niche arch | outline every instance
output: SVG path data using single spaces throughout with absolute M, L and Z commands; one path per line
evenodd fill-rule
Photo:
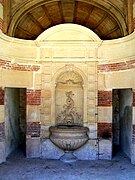
M 84 109 L 84 104 L 86 105 L 86 96 L 86 85 L 85 87 L 86 81 L 86 77 L 82 71 L 74 66 L 75 65 L 67 65 L 63 68 L 59 69 L 54 75 L 52 80 L 53 84 L 53 96 L 52 101 L 53 99 L 52 114 L 52 120 L 54 125 L 61 124 L 67 124 L 67 120 L 64 120 L 64 117 L 66 116 L 62 116 L 62 115 L 64 111 L 64 107 L 68 105 L 67 102 L 70 99 L 73 103 L 73 116 L 71 124 L 73 123 L 75 124 L 84 125 L 84 122 L 85 124 L 87 118 L 85 113 L 87 109 L 85 105 L 85 112 Z

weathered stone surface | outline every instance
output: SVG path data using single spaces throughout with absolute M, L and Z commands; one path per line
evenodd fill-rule
M 89 124 L 87 127 L 89 128 L 89 132 L 88 133 L 89 139 L 96 139 L 97 137 L 97 123 L 91 123 L 93 124 Z
M 8 87 L 21 87 L 19 88 L 28 87 L 32 87 L 33 85 L 33 72 L 28 71 L 26 72 L 22 71 L 8 70 L 3 69 L 2 72 L 2 80 L 3 86 Z
M 50 159 L 58 159 L 65 153 L 63 151 L 56 146 L 48 139 L 47 139 L 43 141 L 41 145 L 41 152 L 42 150 L 41 158 Z
M 97 157 L 98 151 L 97 141 L 95 140 L 89 140 L 86 144 L 74 152 L 74 155 L 80 160 L 96 160 L 98 156 Z
M 109 140 L 105 139 L 101 139 L 100 141 L 99 139 L 99 159 L 106 159 L 111 160 L 112 158 L 112 141 L 108 139 Z
M 39 137 L 34 137 L 30 139 L 27 139 L 26 142 L 26 155 L 29 159 L 30 158 L 40 157 L 41 153 L 40 137 L 39 139 Z
M 4 142 L 0 142 L 0 163 L 5 162 L 6 161 L 6 157 L 4 156 L 6 156 L 5 149 L 5 143 Z

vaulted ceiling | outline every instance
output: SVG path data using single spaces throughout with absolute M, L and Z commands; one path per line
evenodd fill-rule
M 11 7 L 12 12 L 10 12 L 11 16 L 8 27 L 7 34 L 14 37 L 24 39 L 33 40 L 37 38 L 42 32 L 51 27 L 59 24 L 68 23 L 72 23 L 81 25 L 86 27 L 94 31 L 100 38 L 104 40 L 109 39 L 115 39 L 127 35 L 126 13 L 124 4 L 124 0 L 117 0 L 116 2 L 113 0 L 25 0 L 21 1 L 17 0 L 11 0 Z

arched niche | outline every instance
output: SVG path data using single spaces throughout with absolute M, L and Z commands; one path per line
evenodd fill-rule
M 66 71 L 62 73 L 56 78 L 55 97 L 55 105 L 56 115 L 55 120 L 56 120 L 55 124 L 61 124 L 72 125 L 77 124 L 82 125 L 83 123 L 83 108 L 84 100 L 83 102 L 84 97 L 83 80 L 79 73 L 78 73 L 74 71 Z

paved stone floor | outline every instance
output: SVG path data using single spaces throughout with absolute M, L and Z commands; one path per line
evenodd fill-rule
M 105 160 L 91 161 L 78 161 L 71 164 L 60 162 L 62 161 L 56 160 L 32 159 L 26 159 L 23 155 L 23 154 L 18 151 L 10 155 L 6 162 L 0 165 L 0 180 L 135 180 L 135 166 L 131 165 L 129 159 L 125 157 L 121 154 L 118 155 L 110 161 Z

